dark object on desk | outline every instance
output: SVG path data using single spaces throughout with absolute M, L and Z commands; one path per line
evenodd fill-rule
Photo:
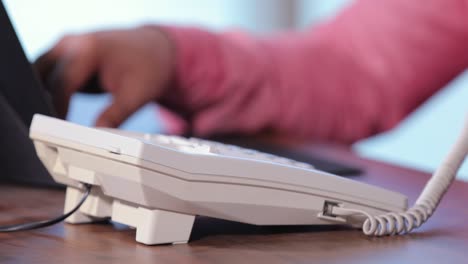
M 43 88 L 25 55 L 2 3 L 0 2 L 0 119 L 0 168 L 1 172 L 0 176 L 0 180 L 6 180 L 37 185 L 51 185 L 58 186 L 52 179 L 38 158 L 28 134 L 28 128 L 35 113 L 39 113 L 47 115 L 55 115 L 50 96 L 47 91 Z
M 257 150 L 268 153 L 311 164 L 319 170 L 341 176 L 347 177 L 358 176 L 362 174 L 363 170 L 357 166 L 334 160 L 324 158 L 300 151 L 300 150 L 289 147 L 264 140 L 252 138 L 230 137 L 226 138 L 215 138 L 213 140 Z
M 0 136 L 0 168 L 1 172 L 0 177 L 1 180 L 13 181 L 19 183 L 38 185 L 53 185 L 57 186 L 37 156 L 32 143 L 28 136 L 28 129 L 16 112 L 10 106 L 4 97 L 0 93 L 0 127 L 1 131 Z
M 7 15 L 6 11 L 0 1 L 0 92 L 11 107 L 26 126 L 29 127 L 32 117 L 36 113 L 40 113 L 46 115 L 54 115 L 54 112 L 49 94 L 41 85 L 34 71 L 26 57 Z

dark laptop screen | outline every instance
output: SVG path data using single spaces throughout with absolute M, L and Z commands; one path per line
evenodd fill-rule
M 21 46 L 4 7 L 0 0 L 0 147 L 0 180 L 6 180 L 23 183 L 45 185 L 54 185 L 53 180 L 37 156 L 33 145 L 28 135 L 29 128 L 32 118 L 35 113 L 39 113 L 47 115 L 53 115 L 53 111 L 48 94 L 42 87 L 37 78 Z
M 50 98 L 39 82 L 29 62 L 26 57 L 10 21 L 3 3 L 0 0 L 0 93 L 17 113 L 26 126 L 29 127 L 32 117 L 34 113 L 41 113 L 47 115 L 53 115 Z

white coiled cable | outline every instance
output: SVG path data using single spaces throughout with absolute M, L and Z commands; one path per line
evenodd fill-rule
M 404 212 L 392 212 L 377 216 L 373 216 L 364 211 L 349 208 L 339 207 L 333 208 L 332 214 L 339 216 L 346 216 L 359 214 L 367 216 L 362 228 L 365 235 L 372 236 L 381 236 L 403 234 L 408 233 L 424 224 L 432 215 L 436 209 L 442 198 L 454 180 L 459 169 L 468 155 L 468 116 L 467 116 L 464 128 L 460 136 L 452 149 L 442 164 L 436 171 L 426 185 L 423 191 L 413 207 Z

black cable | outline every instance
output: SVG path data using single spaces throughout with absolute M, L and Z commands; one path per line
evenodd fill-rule
M 86 190 L 83 196 L 77 205 L 69 212 L 59 217 L 50 220 L 46 220 L 35 222 L 19 224 L 12 225 L 6 226 L 0 226 L 0 233 L 14 232 L 31 230 L 36 229 L 47 227 L 58 223 L 63 221 L 74 213 L 80 208 L 87 198 L 91 192 L 92 186 L 88 184 L 84 184 Z

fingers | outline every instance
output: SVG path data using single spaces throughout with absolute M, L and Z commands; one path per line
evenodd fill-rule
M 74 93 L 90 79 L 97 70 L 99 52 L 97 44 L 94 40 L 93 34 L 88 34 L 84 35 L 69 37 L 60 42 L 63 44 L 58 44 L 57 50 L 52 50 L 51 58 L 54 58 L 54 51 L 59 54 L 60 58 L 59 63 L 56 64 L 55 71 L 56 75 L 51 75 L 51 81 L 64 88 L 66 93 Z
M 41 80 L 43 83 L 47 83 L 47 81 L 49 77 L 55 66 L 56 61 L 57 60 L 52 57 L 50 50 L 42 55 L 35 61 L 33 65 L 34 67 L 37 71 Z
M 105 127 L 116 128 L 120 126 L 123 122 L 140 108 L 145 104 L 137 104 L 129 105 L 124 103 L 120 100 L 113 100 L 111 104 L 101 113 L 96 122 L 96 127 Z
M 124 121 L 139 109 L 151 101 L 151 98 L 142 93 L 139 93 L 137 84 L 131 84 L 132 79 L 128 79 L 128 81 L 121 84 L 127 89 L 119 89 L 118 92 L 114 93 L 112 102 L 99 116 L 96 121 L 96 126 L 101 127 L 105 127 L 116 128 L 121 125 Z
M 92 34 L 75 36 L 69 36 L 62 39 L 49 51 L 38 58 L 35 65 L 44 83 L 52 95 L 54 104 L 60 117 L 65 117 L 67 112 L 70 98 L 73 93 L 77 91 L 94 75 L 97 70 L 98 62 L 98 52 L 96 43 L 94 42 Z
M 173 67 L 171 66 L 173 62 L 172 45 L 166 37 L 158 34 L 154 34 L 154 30 L 135 30 L 103 31 L 83 35 L 71 36 L 64 38 L 52 49 L 37 60 L 36 64 L 39 71 L 52 93 L 55 104 L 62 117 L 66 115 L 69 100 L 73 93 L 79 91 L 100 92 L 93 87 L 85 85 L 94 82 L 93 86 L 100 86 L 113 95 L 113 102 L 99 117 L 96 122 L 97 126 L 116 127 L 141 107 L 147 103 L 160 97 L 163 92 L 167 87 L 172 77 Z
M 65 86 L 65 82 L 62 77 L 66 73 L 64 73 L 68 63 L 70 63 L 62 60 L 56 64 L 49 74 L 48 79 L 45 83 L 48 89 L 52 96 L 54 106 L 59 117 L 65 119 L 67 115 L 69 104 L 70 99 L 72 95 L 68 90 Z
M 67 51 L 74 41 L 79 37 L 70 35 L 64 37 L 56 43 L 53 47 L 37 58 L 35 62 L 34 61 L 34 66 L 43 80 L 47 82 L 51 73 L 52 73 L 58 61 L 65 55 L 66 55 Z

